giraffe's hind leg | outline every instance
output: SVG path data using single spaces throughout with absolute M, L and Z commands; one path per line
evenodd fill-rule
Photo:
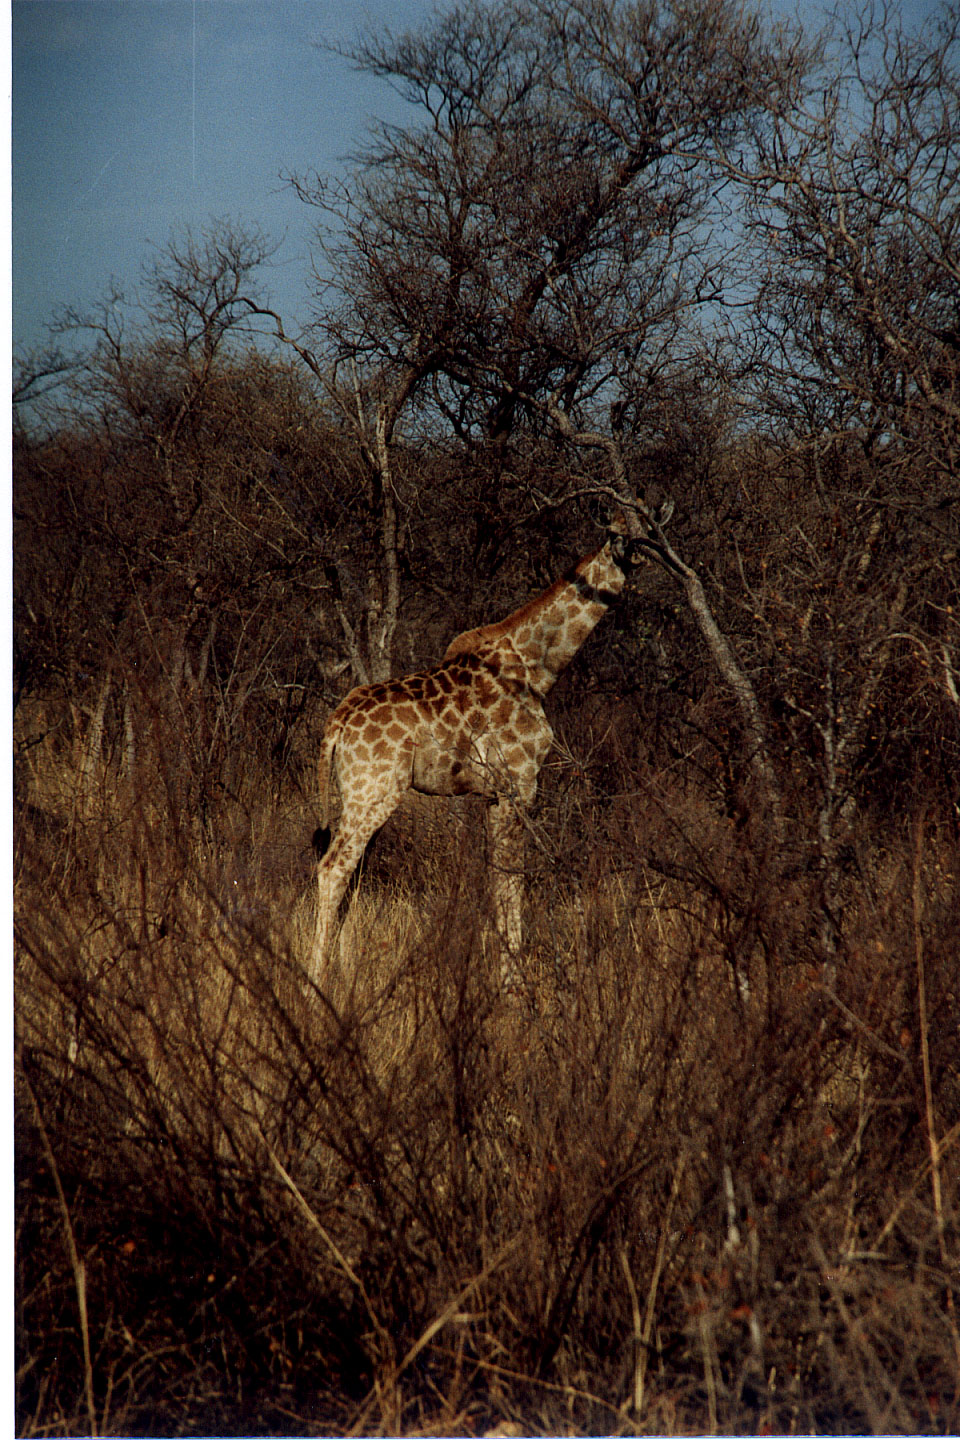
M 538 773 L 552 741 L 552 733 L 542 712 L 535 717 L 528 708 L 519 708 L 513 722 L 504 725 L 500 734 L 489 741 L 487 756 L 505 782 L 498 801 L 488 811 L 495 927 L 498 933 L 501 955 L 501 981 L 506 988 L 516 988 L 522 980 L 521 955 L 523 940 L 522 910 L 526 887 L 526 832 L 527 818 L 536 798 Z
M 336 835 L 318 865 L 318 891 L 317 918 L 313 952 L 312 975 L 317 984 L 322 981 L 328 964 L 330 943 L 339 908 L 352 876 L 363 855 L 368 843 L 393 812 L 403 795 L 405 786 L 397 784 L 361 812 L 352 807 L 344 809 Z
M 332 930 L 343 895 L 362 852 L 362 845 L 354 858 L 354 843 L 338 845 L 339 835 L 321 860 L 318 869 L 318 888 L 317 911 L 312 970 L 313 977 L 319 984 L 325 973 Z

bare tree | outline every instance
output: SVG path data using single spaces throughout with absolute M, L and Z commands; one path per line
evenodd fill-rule
M 904 29 L 891 9 L 868 6 L 847 23 L 835 41 L 837 75 L 814 104 L 770 113 L 767 131 L 757 134 L 757 165 L 744 173 L 749 220 L 757 243 L 749 256 L 759 277 L 758 308 L 767 364 L 764 400 L 801 424 L 806 420 L 847 437 L 856 429 L 866 447 L 876 449 L 895 436 L 907 455 L 927 462 L 941 476 L 956 476 L 960 426 L 960 18 L 947 6 L 917 34 Z
M 15 496 L 18 685 L 24 692 L 60 686 L 96 717 L 105 748 L 123 734 L 128 773 L 135 754 L 148 763 L 152 728 L 164 716 L 180 736 L 168 777 L 180 811 L 200 813 L 210 796 L 239 788 L 228 774 L 254 733 L 279 764 L 288 757 L 290 737 L 307 705 L 344 666 L 327 565 L 360 469 L 350 447 L 302 366 L 252 346 L 255 309 L 262 305 L 258 272 L 271 252 L 263 240 L 219 225 L 201 238 L 177 237 L 159 253 L 145 278 L 138 308 L 113 291 L 93 315 L 65 314 L 58 322 L 80 353 L 69 384 L 47 400 L 48 434 L 26 431 L 18 444 Z
M 146 270 L 141 295 L 132 303 L 115 284 L 92 314 L 66 309 L 57 316 L 51 330 L 83 347 L 68 398 L 69 405 L 127 439 L 153 450 L 162 463 L 172 519 L 183 526 L 198 498 L 189 465 L 191 422 L 202 409 L 206 389 L 216 375 L 216 366 L 239 340 L 249 342 L 251 302 L 259 296 L 258 276 L 275 249 L 262 235 L 219 221 L 198 238 L 187 232 L 170 240 Z
M 358 66 L 393 82 L 422 115 L 421 123 L 379 129 L 346 185 L 333 187 L 316 175 L 294 178 L 297 192 L 327 218 L 318 270 L 323 305 L 310 359 L 354 425 L 367 455 L 382 519 L 382 604 L 377 606 L 377 673 L 388 672 L 396 608 L 396 496 L 390 451 L 401 416 L 488 449 L 495 474 L 517 429 L 551 430 L 562 413 L 568 429 L 629 433 L 634 443 L 662 427 L 671 385 L 706 347 L 695 320 L 722 286 L 722 249 L 709 232 L 718 176 L 711 163 L 721 139 L 732 145 L 758 107 L 787 104 L 815 54 L 793 33 L 765 34 L 758 19 L 721 0 L 696 8 L 676 1 L 633 7 L 611 0 L 584 0 L 572 6 L 510 0 L 491 7 L 471 3 L 454 9 L 418 33 L 367 40 L 349 53 Z
M 422 401 L 437 407 L 456 432 L 496 439 L 506 435 L 531 399 L 557 391 L 566 403 L 643 403 L 643 392 L 668 365 L 681 365 L 695 339 L 691 318 L 720 292 L 723 254 L 709 232 L 717 176 L 710 163 L 721 141 L 732 144 L 763 105 L 786 106 L 812 58 L 795 36 L 765 36 L 757 19 L 720 0 L 699 8 L 669 2 L 635 8 L 606 0 L 585 0 L 573 6 L 519 3 L 459 7 L 420 34 L 370 41 L 353 52 L 357 64 L 393 81 L 424 116 L 423 124 L 381 131 L 369 147 L 348 190 L 332 191 L 317 179 L 296 181 L 300 194 L 346 223 L 326 248 L 335 291 L 344 301 L 330 332 L 340 348 L 367 366 L 415 369 L 434 384 Z
M 741 532 L 737 574 L 727 578 L 739 590 L 771 669 L 792 770 L 807 771 L 817 816 L 813 845 L 823 879 L 823 947 L 830 956 L 836 951 L 843 872 L 878 784 L 890 799 L 891 776 L 908 754 L 957 750 L 958 591 L 957 586 L 960 415 L 960 20 L 946 7 L 918 32 L 907 31 L 890 8 L 869 5 L 836 24 L 830 47 L 834 79 L 821 94 L 785 111 L 774 106 L 756 132 L 752 163 L 728 148 L 727 163 L 742 185 L 755 316 L 751 342 L 763 363 L 754 371 L 753 394 L 780 437 L 780 452 L 766 450 L 751 503 L 779 516 L 779 535 L 765 522 L 765 543 L 752 553 Z
M 25 423 L 24 415 L 30 412 L 43 414 L 45 401 L 66 383 L 78 363 L 76 358 L 55 345 L 49 344 L 33 351 L 14 354 L 12 397 L 15 425 L 22 428 Z

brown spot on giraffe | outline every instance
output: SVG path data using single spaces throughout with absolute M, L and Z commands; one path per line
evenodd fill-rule
M 513 964 L 522 944 L 523 809 L 534 802 L 539 771 L 552 743 L 552 733 L 541 702 L 623 588 L 627 571 L 643 557 L 621 528 L 612 528 L 606 543 L 580 561 L 569 573 L 504 620 L 468 631 L 453 639 L 439 667 L 394 680 L 356 688 L 336 707 L 325 728 L 320 757 L 321 826 L 317 834 L 327 834 L 330 778 L 335 772 L 343 801 L 338 829 L 319 865 L 314 974 L 323 976 L 332 928 L 350 878 L 368 842 L 411 788 L 435 795 L 477 794 L 495 802 L 489 810 L 496 926 Z
M 522 735 L 532 733 L 536 728 L 536 719 L 530 712 L 520 707 L 513 718 L 513 724 L 515 731 Z

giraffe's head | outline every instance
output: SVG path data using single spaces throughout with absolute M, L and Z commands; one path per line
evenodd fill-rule
M 656 552 L 655 532 L 669 521 L 674 509 L 674 501 L 668 500 L 655 511 L 651 511 L 642 501 L 638 501 L 635 520 L 629 521 L 623 512 L 619 512 L 607 525 L 608 543 L 611 558 L 625 574 L 640 566 Z

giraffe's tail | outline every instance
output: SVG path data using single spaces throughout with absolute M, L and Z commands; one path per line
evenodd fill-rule
M 320 823 L 313 834 L 312 843 L 318 859 L 322 858 L 330 843 L 331 836 L 330 819 L 330 783 L 336 746 L 339 738 L 340 728 L 339 717 L 334 715 L 328 723 L 322 740 L 319 767 L 319 795 Z

